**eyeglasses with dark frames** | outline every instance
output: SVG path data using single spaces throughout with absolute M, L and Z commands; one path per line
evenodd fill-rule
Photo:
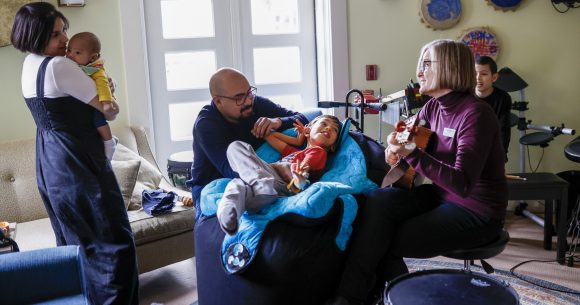
M 421 63 L 420 68 L 420 72 L 424 72 L 426 69 L 431 67 L 433 62 L 434 64 L 436 61 L 429 60 L 425 60 Z
M 256 95 L 257 89 L 256 87 L 251 86 L 246 93 L 242 94 L 239 94 L 232 97 L 219 95 L 216 95 L 217 97 L 229 99 L 234 101 L 237 107 L 243 104 L 248 98 L 253 101 Z

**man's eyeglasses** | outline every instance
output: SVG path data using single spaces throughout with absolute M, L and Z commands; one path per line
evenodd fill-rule
M 419 68 L 420 68 L 420 72 L 424 72 L 427 68 L 431 68 L 432 64 L 433 63 L 437 61 L 428 60 L 424 60 L 421 64 Z
M 239 94 L 232 97 L 226 96 L 216 95 L 217 97 L 229 99 L 234 101 L 237 106 L 239 106 L 243 104 L 246 100 L 247 99 L 249 99 L 253 101 L 256 95 L 257 89 L 256 87 L 250 87 L 247 92 L 243 94 Z

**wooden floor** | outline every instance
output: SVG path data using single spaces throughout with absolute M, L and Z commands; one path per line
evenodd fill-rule
M 516 272 L 527 275 L 580 291 L 580 261 L 576 262 L 572 268 L 554 263 L 556 256 L 555 250 L 548 251 L 543 249 L 543 228 L 526 218 L 514 215 L 509 212 L 506 222 L 506 229 L 510 233 L 511 239 L 505 251 L 494 258 L 487 261 L 497 269 L 508 270 L 517 264 L 527 260 L 549 260 L 553 262 L 539 263 L 529 263 L 518 268 Z M 157 303 L 168 305 L 188 305 L 197 300 L 197 296 L 195 268 L 195 259 L 190 259 L 140 275 L 140 304 L 147 305 Z M 439 257 L 432 260 L 451 260 Z M 555 236 L 554 243 L 552 248 L 555 249 Z

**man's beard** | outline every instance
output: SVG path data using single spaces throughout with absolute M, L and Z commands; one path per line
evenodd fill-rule
M 240 109 L 240 114 L 243 114 L 246 110 L 250 109 L 250 110 L 253 110 L 253 102 L 252 104 L 245 106 L 244 107 Z M 252 111 L 250 113 L 250 115 L 254 112 Z

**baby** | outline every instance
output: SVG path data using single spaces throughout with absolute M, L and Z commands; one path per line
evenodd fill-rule
M 75 35 L 69 40 L 66 57 L 74 61 L 95 81 L 99 100 L 103 105 L 106 110 L 113 106 L 112 102 L 114 98 L 110 88 L 109 80 L 104 68 L 104 63 L 100 56 L 101 45 L 99 39 L 95 34 L 88 32 L 82 32 Z M 97 130 L 104 142 L 105 155 L 111 160 L 116 147 L 116 141 L 113 137 L 111 130 L 103 114 L 95 110 L 94 123 Z
M 258 157 L 251 145 L 237 140 L 228 146 L 227 157 L 232 169 L 236 171 L 240 177 L 231 180 L 226 187 L 222 198 L 218 204 L 217 217 L 223 231 L 229 234 L 235 234 L 238 229 L 238 222 L 244 210 L 255 211 L 276 200 L 279 196 L 289 196 L 301 191 L 312 181 L 318 180 L 322 175 L 326 162 L 328 152 L 334 152 L 338 145 L 337 141 L 341 123 L 336 117 L 329 115 L 320 115 L 305 127 L 298 120 L 294 125 L 299 133 L 296 138 L 275 131 L 266 137 L 266 141 L 281 154 L 282 160 L 271 164 L 265 162 Z M 306 139 L 307 147 L 301 151 L 294 146 L 301 146 Z

